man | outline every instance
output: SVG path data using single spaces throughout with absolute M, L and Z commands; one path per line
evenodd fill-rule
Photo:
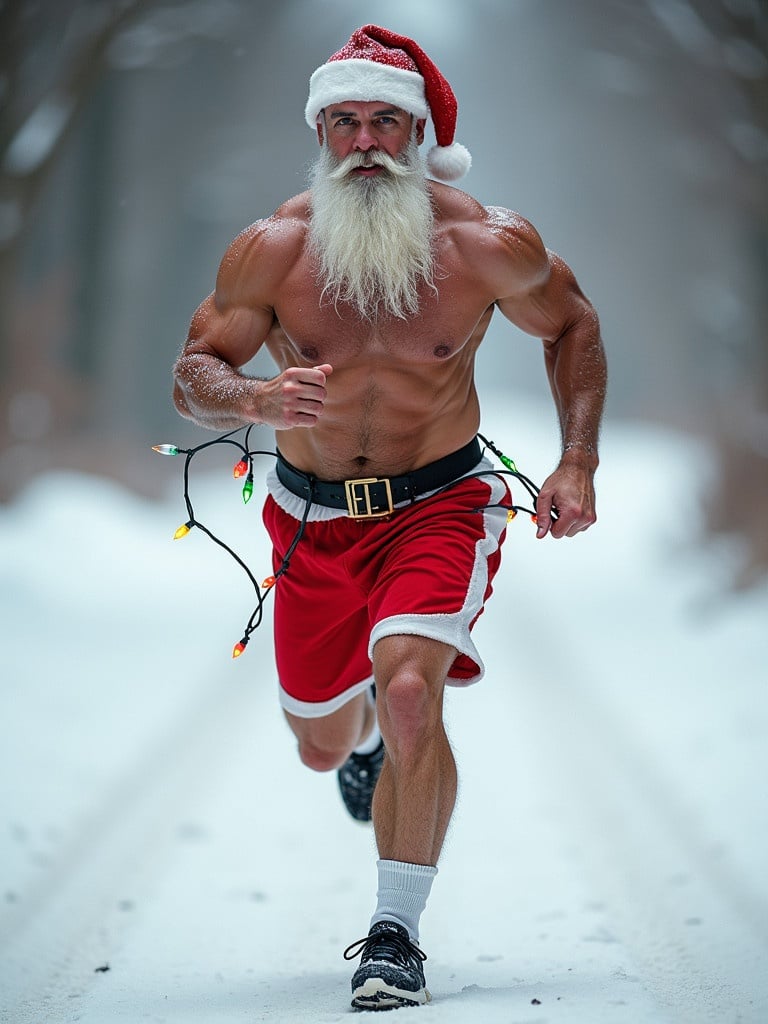
M 593 479 L 605 385 L 605 365 L 596 314 L 562 259 L 546 250 L 532 225 L 506 209 L 484 208 L 465 193 L 427 178 L 418 155 L 429 115 L 438 141 L 427 159 L 432 176 L 453 181 L 469 168 L 469 153 L 455 142 L 456 98 L 435 65 L 412 40 L 369 24 L 312 75 L 306 113 L 322 147 L 309 189 L 239 235 L 222 260 L 215 290 L 195 312 L 187 342 L 175 368 L 175 401 L 181 414 L 215 430 L 262 422 L 277 431 L 278 458 L 263 516 L 274 546 L 278 578 L 275 593 L 275 639 L 281 701 L 304 763 L 318 771 L 338 770 L 344 800 L 354 816 L 373 819 L 378 851 L 379 891 L 369 933 L 344 954 L 363 957 L 352 981 L 353 1007 L 375 1010 L 427 1002 L 418 929 L 456 798 L 456 769 L 441 717 L 444 685 L 472 683 L 484 670 L 469 633 L 491 591 L 510 502 L 506 486 L 482 458 L 477 438 L 479 406 L 473 379 L 474 357 L 495 309 L 525 331 L 543 339 L 546 366 L 562 429 L 562 457 L 537 497 L 537 536 L 572 537 L 595 522 Z M 247 377 L 240 369 L 265 344 L 280 370 L 271 380 Z

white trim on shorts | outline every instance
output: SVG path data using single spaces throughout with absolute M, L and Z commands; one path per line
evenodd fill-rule
M 367 691 L 372 685 L 374 681 L 373 674 L 366 679 L 352 686 L 328 701 L 314 702 L 301 701 L 289 695 L 278 681 L 279 703 L 284 710 L 297 717 L 307 719 L 322 718 L 337 711 L 356 696 Z

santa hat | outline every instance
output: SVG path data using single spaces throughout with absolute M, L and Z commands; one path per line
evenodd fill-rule
M 457 111 L 457 102 L 451 87 L 433 62 L 413 40 L 375 25 L 366 25 L 353 33 L 348 43 L 312 74 L 305 116 L 308 125 L 314 129 L 321 111 L 327 106 L 345 101 L 372 102 L 381 101 L 393 104 L 420 119 L 432 116 L 437 144 L 430 149 L 427 158 L 427 168 L 435 177 L 447 181 L 457 180 L 467 173 L 471 165 L 471 155 L 464 146 L 454 141 Z

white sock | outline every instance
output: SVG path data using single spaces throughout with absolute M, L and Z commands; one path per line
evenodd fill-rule
M 371 920 L 371 925 L 382 920 L 394 921 L 403 925 L 408 931 L 412 941 L 418 943 L 420 917 L 425 907 L 438 867 L 388 860 L 377 860 L 378 876 L 377 908 Z
M 377 750 L 381 743 L 381 736 L 375 710 L 375 703 L 370 688 L 366 694 L 369 704 L 373 705 L 374 713 L 374 722 L 373 727 L 367 738 L 358 746 L 352 751 L 357 754 L 366 755 L 371 754 Z
M 358 746 L 354 749 L 353 753 L 364 755 L 371 754 L 378 749 L 381 743 L 381 735 L 377 721 L 374 721 L 374 726 L 366 739 Z

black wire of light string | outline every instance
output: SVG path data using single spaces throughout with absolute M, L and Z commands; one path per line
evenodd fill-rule
M 246 574 L 252 585 L 257 597 L 257 605 L 249 620 L 240 643 L 245 647 L 251 634 L 261 623 L 263 616 L 263 607 L 271 587 L 263 595 L 258 581 L 246 563 L 237 553 L 202 522 L 196 518 L 190 494 L 190 468 L 192 459 L 200 452 L 216 445 L 229 444 L 243 454 L 243 460 L 248 462 L 249 473 L 253 472 L 253 458 L 260 455 L 276 457 L 276 453 L 272 451 L 250 450 L 248 445 L 252 425 L 246 428 L 244 442 L 236 441 L 233 436 L 244 428 L 238 428 L 189 449 L 179 449 L 179 453 L 186 454 L 183 473 L 183 494 L 188 516 L 187 527 L 196 527 L 214 543 L 228 553 Z M 287 567 L 284 563 L 274 578 L 283 573 Z M 290 551 L 292 553 L 300 536 L 292 544 Z M 300 531 L 303 533 L 303 523 Z
M 243 648 L 248 642 L 252 633 L 258 628 L 261 623 L 263 615 L 263 608 L 266 598 L 272 590 L 279 579 L 288 571 L 291 558 L 303 536 L 311 508 L 314 489 L 310 480 L 310 489 L 305 501 L 304 510 L 297 530 L 282 560 L 279 568 L 269 580 L 269 585 L 263 584 L 266 588 L 266 592 L 263 596 L 250 571 L 245 568 L 254 585 L 257 595 L 257 605 L 246 627 L 239 643 Z M 275 453 L 257 453 L 261 454 L 277 454 Z M 239 562 L 241 560 L 235 556 Z
M 532 499 L 533 509 L 523 505 L 495 502 L 464 511 L 475 514 L 491 509 L 502 509 L 508 512 L 528 514 L 535 522 L 537 518 L 536 504 L 540 489 L 533 481 L 519 470 L 513 460 L 507 456 L 490 440 L 478 432 L 477 436 L 484 446 L 483 452 L 490 450 L 506 468 L 502 470 L 498 469 L 490 469 L 471 472 L 462 476 L 435 490 L 430 492 L 427 500 L 437 497 L 468 479 L 478 479 L 507 476 L 519 481 Z M 552 519 L 558 519 L 558 510 L 553 507 L 550 512 Z
M 527 491 L 533 502 L 533 509 L 529 509 L 522 506 L 514 505 L 508 506 L 501 503 L 484 507 L 488 508 L 495 507 L 506 508 L 510 511 L 519 512 L 527 512 L 535 522 L 538 514 L 536 510 L 537 500 L 541 489 L 528 477 L 517 469 L 515 462 L 503 453 L 494 443 L 478 432 L 478 437 L 486 448 L 492 452 L 506 468 L 504 471 L 495 471 L 494 475 L 508 475 L 519 481 Z M 550 515 L 553 520 L 558 520 L 558 510 L 553 505 L 550 511 Z M 490 475 L 487 473 L 479 475 Z

